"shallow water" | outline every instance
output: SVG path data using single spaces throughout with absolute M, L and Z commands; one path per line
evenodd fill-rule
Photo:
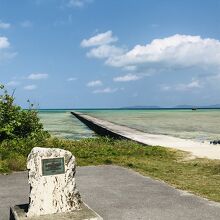
M 39 111 L 38 115 L 40 119 L 44 126 L 44 129 L 48 131 L 53 136 L 68 139 L 78 139 L 91 137 L 95 136 L 94 132 L 89 129 L 82 123 L 72 115 L 71 115 L 70 111 L 60 110 L 46 110 L 44 111 Z
M 220 139 L 220 110 L 209 110 L 198 110 L 194 111 L 190 110 L 78 110 L 78 111 L 106 120 L 150 133 L 157 134 L 162 134 L 189 139 L 195 139 L 200 141 L 209 140 Z M 69 139 L 78 139 L 90 137 L 94 137 L 95 136 L 94 132 L 89 129 L 82 123 L 72 115 L 70 114 L 70 110 L 46 110 L 42 111 L 39 111 L 39 116 L 43 124 L 45 129 L 49 131 L 54 136 Z
M 220 109 L 207 109 L 201 110 L 199 109 L 195 111 L 189 110 L 184 110 L 173 110 L 81 110 L 81 112 L 106 120 L 122 125 L 125 125 L 129 127 L 138 129 L 149 133 L 158 134 L 162 134 L 189 139 L 195 139 L 201 141 L 205 140 L 209 140 L 220 139 Z

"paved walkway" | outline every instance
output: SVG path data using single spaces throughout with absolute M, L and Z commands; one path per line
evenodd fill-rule
M 73 112 L 74 115 L 96 132 L 101 133 L 108 133 L 111 135 L 124 137 L 128 139 L 136 141 L 147 145 L 167 147 L 174 148 L 180 150 L 189 152 L 196 157 L 204 157 L 212 159 L 220 159 L 220 145 L 212 145 L 207 142 L 202 143 L 202 142 L 185 139 L 164 135 L 151 134 L 140 131 L 135 129 L 129 128 L 125 126 L 115 124 L 108 121 L 103 120 L 81 113 L 77 112 Z
M 146 177 L 127 169 L 115 166 L 91 166 L 89 167 L 79 167 L 77 171 L 77 184 L 83 199 L 88 205 L 96 211 L 106 220 L 220 220 L 220 203 L 214 203 L 193 195 L 175 189 L 162 182 L 156 181 Z M 28 202 L 28 195 L 29 187 L 27 183 L 27 172 L 20 172 L 6 176 L 0 175 L 0 220 L 8 220 L 9 206 Z

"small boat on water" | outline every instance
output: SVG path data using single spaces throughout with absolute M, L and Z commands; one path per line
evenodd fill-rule
M 192 108 L 193 111 L 197 110 L 197 108 Z

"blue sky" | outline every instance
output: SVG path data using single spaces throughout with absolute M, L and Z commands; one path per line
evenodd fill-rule
M 167 107 L 182 104 L 205 105 L 220 103 L 220 0 L 214 0 L 119 0 L 23 0 L 19 1 L 9 0 L 0 0 L 0 82 L 4 84 L 10 92 L 15 89 L 16 102 L 26 108 L 26 100 L 30 99 L 33 103 L 41 108 L 83 108 L 118 107 L 140 105 L 156 105 Z

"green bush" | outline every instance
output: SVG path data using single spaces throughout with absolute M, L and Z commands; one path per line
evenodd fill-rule
M 7 166 L 9 170 L 17 171 L 21 171 L 26 170 L 26 164 L 27 158 L 24 156 L 18 153 L 11 153 L 10 156 L 11 157 L 7 159 Z
M 25 138 L 29 137 L 36 138 L 40 135 L 43 139 L 44 138 L 48 137 L 49 134 L 45 131 L 44 132 L 43 127 L 42 122 L 41 124 L 37 115 L 37 111 L 33 109 L 33 104 L 31 104 L 28 100 L 29 105 L 29 109 L 27 110 L 22 109 L 22 108 L 14 103 L 14 97 L 13 95 L 9 95 L 7 91 L 2 84 L 1 86 L 0 84 L 0 142 L 7 139 L 11 140 L 12 139 Z
M 7 173 L 11 172 L 10 167 L 9 169 L 8 164 L 6 160 L 2 161 L 1 159 L 0 161 L 0 173 Z

